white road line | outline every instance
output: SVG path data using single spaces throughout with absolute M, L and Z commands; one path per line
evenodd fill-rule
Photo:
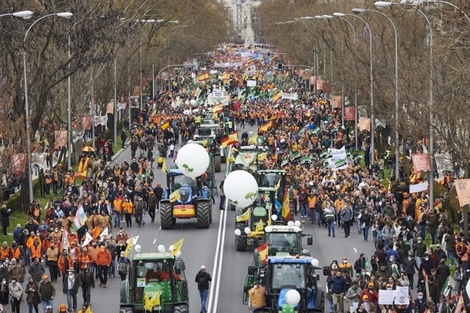
M 155 245 L 157 240 L 156 237 L 153 241 L 153 245 Z
M 357 253 L 359 252 L 357 250 L 354 246 L 353 248 L 354 252 Z

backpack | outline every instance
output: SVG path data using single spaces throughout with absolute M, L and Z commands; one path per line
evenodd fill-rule
M 119 262 L 118 267 L 118 274 L 122 275 L 127 274 L 127 263 L 125 262 Z

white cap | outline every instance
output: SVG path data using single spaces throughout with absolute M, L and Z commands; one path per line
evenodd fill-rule
M 201 268 L 201 270 L 205 270 L 206 269 L 205 265 L 202 265 Z

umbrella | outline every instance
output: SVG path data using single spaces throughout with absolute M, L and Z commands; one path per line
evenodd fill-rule
M 94 148 L 90 146 L 86 146 L 81 150 L 84 152 L 94 152 Z

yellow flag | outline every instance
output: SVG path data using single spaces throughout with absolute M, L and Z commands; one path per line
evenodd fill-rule
M 257 224 L 256 222 L 256 226 L 255 231 L 258 232 L 262 232 L 264 229 L 264 224 L 261 218 Z
M 126 249 L 123 256 L 128 257 L 129 254 L 133 248 L 134 243 L 133 243 L 134 241 L 132 236 L 128 241 Z
M 248 208 L 244 214 L 243 212 L 243 214 L 236 217 L 236 221 L 239 222 L 247 221 L 250 217 L 251 213 L 251 208 Z
M 180 199 L 181 197 L 179 190 L 178 188 L 177 190 L 176 190 L 170 194 L 169 199 L 171 203 L 176 201 Z
M 177 253 L 177 252 L 181 251 L 184 239 L 183 237 L 182 239 L 181 239 L 177 242 L 173 244 L 173 248 L 171 252 L 171 253 L 174 257 Z
M 167 170 L 166 161 L 164 157 L 163 159 L 162 168 L 162 172 L 166 172 Z
M 255 134 L 249 138 L 248 143 L 249 145 L 253 145 L 256 144 L 258 136 L 259 135 Z
M 149 298 L 147 293 L 145 291 L 144 296 L 144 309 L 151 312 L 155 306 L 159 306 L 160 304 L 160 291 L 158 290 L 156 290 L 152 297 Z
M 267 155 L 267 153 L 265 152 L 258 154 L 258 161 L 262 162 L 263 161 L 266 159 Z

